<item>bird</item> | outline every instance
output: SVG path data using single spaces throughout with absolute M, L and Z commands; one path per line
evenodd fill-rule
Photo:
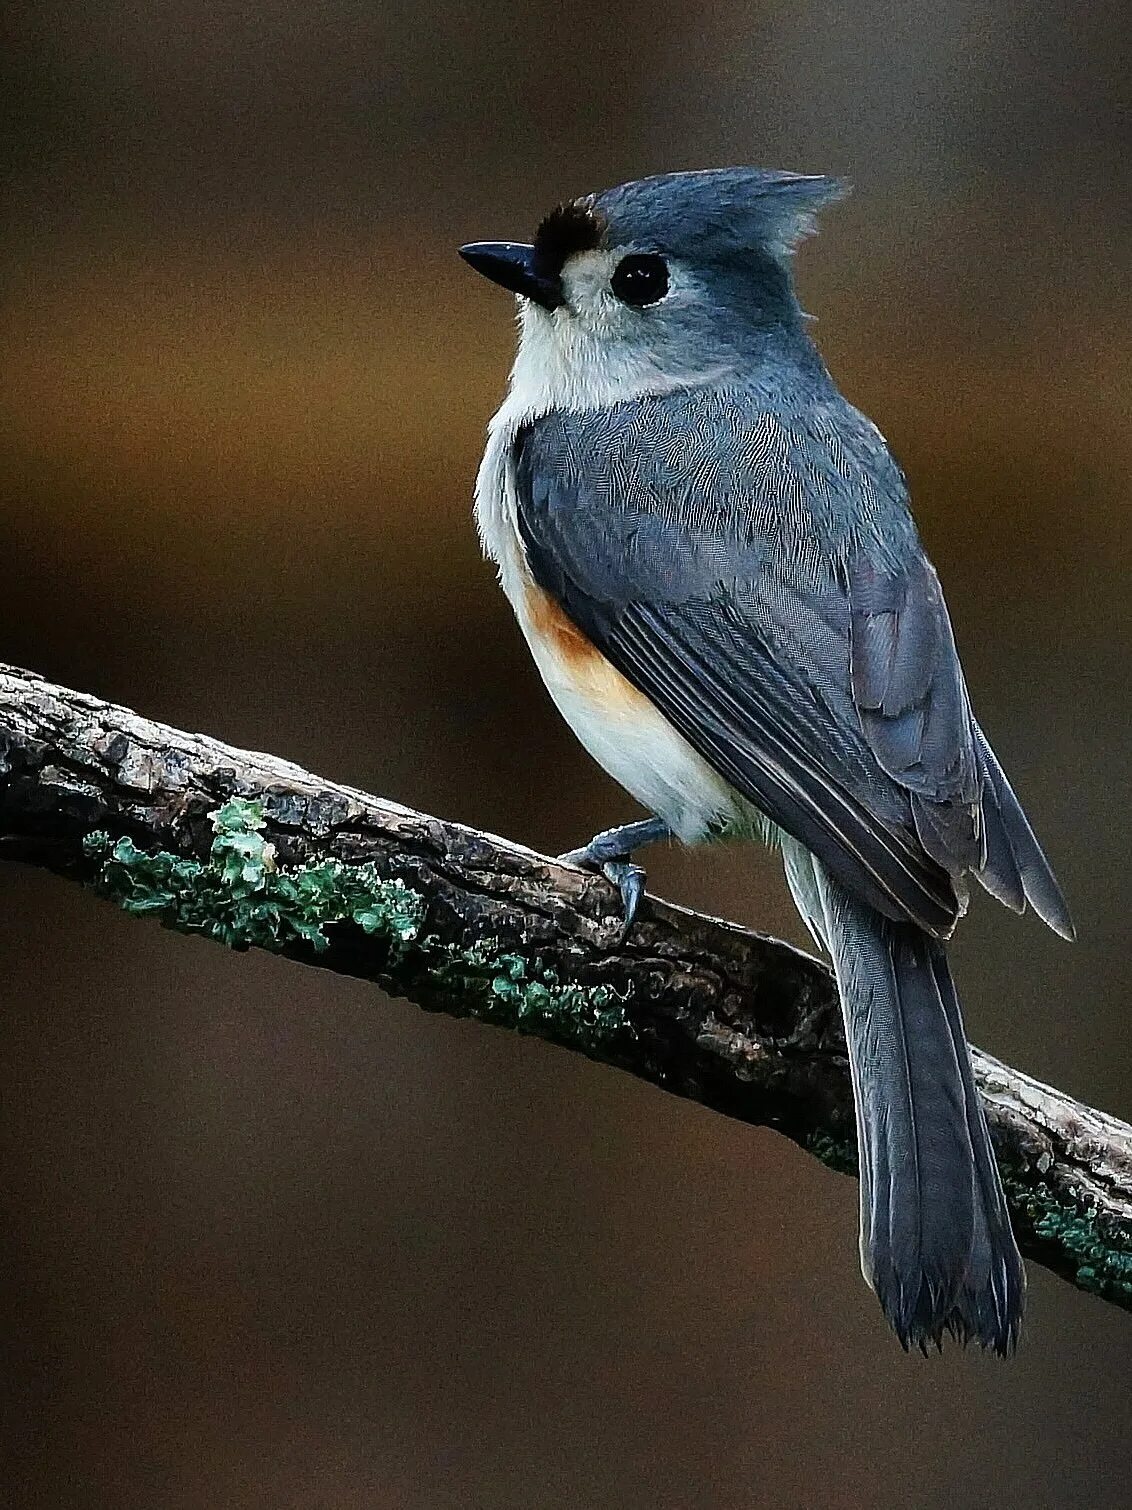
M 532 242 L 473 242 L 459 249 L 469 266 L 517 296 L 518 344 L 505 399 L 490 424 L 474 491 L 477 529 L 551 698 L 586 750 L 651 816 L 604 831 L 563 858 L 606 875 L 619 889 L 625 931 L 633 925 L 645 879 L 633 851 L 668 836 L 686 843 L 757 840 L 781 851 L 788 885 L 809 932 L 831 958 L 842 1010 L 857 1118 L 861 1269 L 905 1350 L 940 1348 L 946 1336 L 1006 1356 L 1016 1350 L 1025 1306 L 1025 1276 L 978 1091 L 945 945 L 967 907 L 970 877 L 1016 913 L 1030 908 L 1061 936 L 1075 933 L 1066 902 L 1015 793 L 974 715 L 943 594 L 912 517 L 906 480 L 878 428 L 842 395 L 815 345 L 795 288 L 794 251 L 849 185 L 833 177 L 739 167 L 657 174 L 563 202 L 542 220 Z

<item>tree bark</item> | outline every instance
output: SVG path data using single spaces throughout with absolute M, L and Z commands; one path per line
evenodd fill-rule
M 619 899 L 607 882 L 500 839 L 319 778 L 279 758 L 235 749 L 206 736 L 178 731 L 16 668 L 0 666 L 0 854 L 97 886 L 127 909 L 238 947 L 263 947 L 322 968 L 364 978 L 425 1008 L 507 1026 L 570 1048 L 748 1123 L 773 1127 L 836 1169 L 855 1169 L 854 1114 L 836 993 L 826 966 L 783 943 L 648 897 L 629 941 L 619 939 Z M 1132 1128 L 974 1049 L 974 1059 L 1021 1247 L 1028 1256 L 1085 1290 L 1132 1310 Z

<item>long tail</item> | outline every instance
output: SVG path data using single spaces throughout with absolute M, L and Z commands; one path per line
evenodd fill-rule
M 904 1347 L 939 1345 L 945 1333 L 1008 1356 L 1016 1346 L 1024 1310 L 1025 1278 L 974 1077 L 957 997 L 943 947 L 912 925 L 890 922 L 848 894 L 812 860 L 808 886 L 802 856 L 790 856 L 787 870 L 797 900 L 833 957 L 841 997 L 856 1100 L 860 1171 L 862 1269 Z

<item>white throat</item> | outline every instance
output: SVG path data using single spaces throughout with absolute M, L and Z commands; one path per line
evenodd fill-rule
M 587 326 L 567 309 L 549 313 L 524 302 L 520 315 L 520 335 L 505 408 L 516 407 L 528 418 L 555 410 L 590 411 L 649 394 L 672 391 L 688 380 L 685 374 L 674 375 L 662 373 L 644 351 L 627 348 L 623 343 L 604 339 L 601 331 Z

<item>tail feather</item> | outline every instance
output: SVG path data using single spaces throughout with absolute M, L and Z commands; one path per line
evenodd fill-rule
M 891 922 L 851 896 L 814 863 L 814 875 L 822 906 L 823 933 L 833 958 L 842 999 L 857 1109 L 861 1184 L 861 1266 L 904 1347 L 940 1345 L 945 1334 L 1009 1355 L 1016 1345 L 1024 1307 L 1025 1278 L 974 1077 L 956 993 L 942 946 L 913 925 Z

